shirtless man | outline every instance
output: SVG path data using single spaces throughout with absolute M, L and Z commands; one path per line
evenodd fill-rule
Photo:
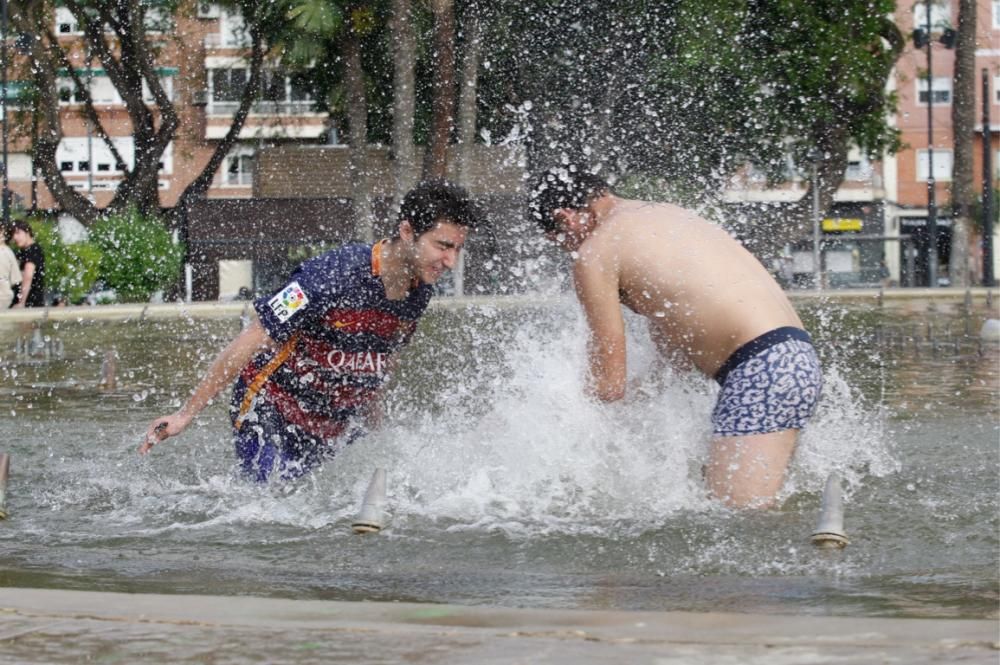
M 648 319 L 652 338 L 663 355 L 715 378 L 722 388 L 712 415 L 713 437 L 704 474 L 709 491 L 728 505 L 739 507 L 770 507 L 782 485 L 800 430 L 815 409 L 822 383 L 820 366 L 808 334 L 782 290 L 756 258 L 726 232 L 692 212 L 671 204 L 624 199 L 613 194 L 604 179 L 573 167 L 553 168 L 542 176 L 531 195 L 531 213 L 548 237 L 572 255 L 574 284 L 590 330 L 589 346 L 590 392 L 601 401 L 621 400 L 626 390 L 625 330 L 621 304 Z

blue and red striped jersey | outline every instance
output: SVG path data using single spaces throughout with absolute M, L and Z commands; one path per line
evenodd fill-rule
M 349 421 L 375 394 L 386 378 L 389 356 L 408 342 L 431 298 L 432 286 L 421 284 L 412 289 L 404 300 L 388 300 L 379 273 L 380 242 L 373 245 L 351 244 L 302 263 L 291 275 L 287 284 L 273 295 L 253 303 L 261 324 L 279 348 L 258 353 L 242 370 L 234 386 L 232 403 L 237 427 L 255 400 L 267 400 L 286 421 L 325 439 L 337 436 Z

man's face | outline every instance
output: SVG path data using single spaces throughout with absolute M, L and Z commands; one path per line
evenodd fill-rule
M 446 221 L 441 221 L 417 238 L 408 222 L 403 222 L 400 228 L 400 237 L 407 242 L 410 250 L 408 260 L 413 275 L 425 284 L 435 284 L 446 270 L 452 270 L 457 261 L 459 254 L 466 240 L 468 228 Z
M 579 210 L 568 208 L 561 208 L 553 211 L 552 215 L 555 222 L 555 229 L 545 233 L 546 238 L 568 252 L 576 252 L 585 239 L 589 220 L 589 215 L 586 210 Z
M 14 229 L 12 236 L 12 240 L 18 248 L 25 248 L 31 244 L 31 236 L 27 232 L 22 229 Z

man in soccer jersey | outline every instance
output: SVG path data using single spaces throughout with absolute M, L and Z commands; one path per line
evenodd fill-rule
M 302 263 L 278 292 L 253 303 L 258 318 L 221 352 L 185 404 L 176 413 L 153 420 L 139 452 L 145 454 L 158 442 L 180 433 L 223 388 L 234 381 L 230 412 L 239 464 L 245 476 L 263 483 L 273 476 L 289 480 L 308 472 L 375 424 L 379 410 L 379 390 L 387 378 L 393 354 L 409 340 L 432 295 L 432 285 L 456 263 L 469 229 L 478 223 L 478 214 L 462 188 L 443 182 L 423 183 L 404 196 L 396 236 L 373 244 L 350 244 Z

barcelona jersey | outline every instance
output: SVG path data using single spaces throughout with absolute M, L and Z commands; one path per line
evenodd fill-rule
M 287 284 L 278 292 L 253 303 L 261 324 L 277 347 L 258 353 L 242 370 L 234 386 L 231 411 L 237 432 L 248 414 L 260 408 L 277 414 L 283 421 L 312 436 L 326 440 L 340 435 L 352 418 L 360 413 L 386 379 L 390 355 L 408 342 L 432 295 L 431 285 L 416 285 L 403 300 L 388 300 L 380 276 L 380 242 L 373 245 L 351 244 L 302 263 L 291 275 Z

